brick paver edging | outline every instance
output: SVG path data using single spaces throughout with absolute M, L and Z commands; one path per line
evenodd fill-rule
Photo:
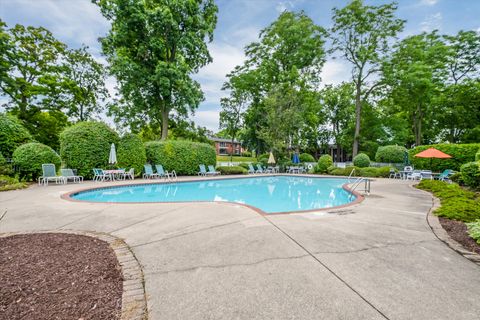
M 121 267 L 123 279 L 123 291 L 122 295 L 121 320 L 144 320 L 148 318 L 143 272 L 140 264 L 127 244 L 121 239 L 106 233 L 71 230 L 51 230 L 49 231 L 38 231 L 16 232 L 4 233 L 0 234 L 0 238 L 5 237 L 22 234 L 47 233 L 64 233 L 94 237 L 100 240 L 107 242 L 114 252 Z
M 440 207 L 440 200 L 427 191 L 416 188 L 416 189 L 421 191 L 426 192 L 432 196 L 432 206 L 427 214 L 426 220 L 430 228 L 437 238 L 443 242 L 452 249 L 467 259 L 480 266 L 480 255 L 474 252 L 469 251 L 464 248 L 461 244 L 450 237 L 449 235 L 441 225 L 439 219 L 433 213 L 436 209 Z

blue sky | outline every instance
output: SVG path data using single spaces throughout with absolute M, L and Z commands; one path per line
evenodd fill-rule
M 245 45 L 258 39 L 258 32 L 275 20 L 282 11 L 287 10 L 299 11 L 303 10 L 318 24 L 326 28 L 331 27 L 331 8 L 344 6 L 348 0 L 291 0 L 287 1 L 269 0 L 217 0 L 219 8 L 218 22 L 213 41 L 209 46 L 214 62 L 204 68 L 194 77 L 201 83 L 206 99 L 200 106 L 193 118 L 198 125 L 205 126 L 214 131 L 218 130 L 219 99 L 226 94 L 220 90 L 225 79 L 225 75 L 244 60 L 243 49 Z M 0 0 L 0 17 L 10 26 L 20 22 L 20 24 L 46 27 L 60 40 L 75 48 L 84 44 L 88 46 L 91 53 L 100 61 L 104 62 L 97 39 L 106 34 L 109 28 L 109 22 L 102 17 L 97 7 L 88 0 Z M 476 30 L 480 33 L 480 0 L 399 0 L 398 17 L 407 20 L 405 28 L 400 37 L 435 29 L 439 29 L 441 33 L 453 34 L 461 30 Z M 342 61 L 329 58 L 323 69 L 321 76 L 324 84 L 341 82 L 349 79 L 350 71 L 349 65 Z M 380 4 L 391 1 L 367 0 L 367 4 Z M 115 83 L 114 79 L 108 79 L 108 89 L 113 90 Z

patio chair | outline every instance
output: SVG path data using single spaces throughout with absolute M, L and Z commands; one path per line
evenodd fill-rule
M 216 171 L 214 167 L 212 166 L 214 165 L 209 165 L 208 168 L 208 173 L 212 175 L 219 175 L 222 174 L 218 171 Z
M 407 180 L 421 180 L 422 178 L 422 176 L 421 171 L 417 170 L 413 170 L 413 172 L 411 172 L 411 173 L 407 175 Z
M 390 171 L 389 178 L 397 179 L 398 178 L 400 179 L 401 178 L 401 174 L 399 172 L 392 168 L 390 168 Z
M 83 182 L 83 176 L 81 176 L 75 175 L 72 169 L 64 168 L 65 169 L 61 169 L 61 174 L 66 180 L 67 183 L 69 180 L 73 180 L 74 184 L 76 182 L 80 183 Z
M 259 164 L 257 164 L 257 170 L 254 172 L 259 173 L 264 173 L 264 171 L 261 165 Z
M 164 170 L 163 166 L 161 165 L 155 165 L 156 170 L 159 177 L 162 177 L 166 179 L 170 179 L 171 176 L 169 172 Z
M 199 167 L 200 171 L 198 173 L 199 176 L 204 176 L 211 175 L 211 173 L 207 172 L 206 168 L 204 164 L 200 164 Z
M 152 168 L 151 164 L 145 164 L 144 167 L 144 171 L 145 171 L 142 177 L 145 179 L 158 178 L 161 176 L 157 173 L 154 173 Z
M 248 170 L 248 174 L 255 174 L 256 172 L 256 171 L 252 164 L 250 162 L 248 165 L 249 169 Z
M 57 183 L 55 184 L 62 183 L 66 183 L 66 179 L 62 176 L 58 176 L 56 173 L 56 169 L 54 164 L 42 164 L 42 176 L 39 177 L 38 182 L 40 186 L 42 184 L 47 186 L 49 181 L 54 181 Z
M 123 179 L 130 178 L 128 179 L 134 180 L 134 174 L 135 176 L 134 168 L 132 168 L 129 170 L 124 172 L 123 175 Z
M 443 181 L 450 181 L 450 176 L 454 174 L 454 171 L 450 169 L 446 169 L 438 176 L 438 180 Z
M 421 180 L 426 179 L 434 180 L 433 179 L 432 171 L 430 170 L 423 170 L 420 172 L 421 176 Z
M 107 173 L 105 173 L 103 169 L 95 168 L 93 170 L 94 174 L 93 181 L 97 182 L 100 181 L 111 180 L 111 175 Z

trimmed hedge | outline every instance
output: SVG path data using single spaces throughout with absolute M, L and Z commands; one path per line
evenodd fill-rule
M 362 168 L 354 166 L 349 166 L 345 168 L 338 168 L 333 166 L 328 168 L 328 173 L 331 175 L 345 176 L 349 176 L 354 169 L 356 170 L 352 176 L 359 177 L 382 177 L 386 178 L 389 177 L 391 167 L 370 167 Z
M 353 165 L 361 168 L 369 167 L 370 165 L 370 159 L 368 155 L 364 153 L 360 153 L 353 158 Z
M 17 147 L 25 143 L 33 141 L 31 134 L 29 132 L 16 117 L 0 113 L 0 152 L 4 157 L 11 158 L 14 151 Z
M 411 162 L 416 169 L 429 169 L 435 172 L 441 172 L 448 169 L 459 171 L 461 166 L 467 162 L 471 162 L 475 160 L 475 156 L 480 147 L 480 142 L 475 144 L 444 144 L 424 145 L 413 148 L 408 151 Z M 431 159 L 427 159 L 414 157 L 414 155 L 429 148 L 433 147 L 453 157 L 450 159 L 432 159 L 432 165 L 430 169 L 430 160 Z
M 249 171 L 247 169 L 242 166 L 220 166 L 215 169 L 218 171 L 223 175 L 241 174 L 245 174 Z
M 449 219 L 458 220 L 465 222 L 472 222 L 480 218 L 480 199 L 476 198 L 475 193 L 463 189 L 456 184 L 451 184 L 441 181 L 424 179 L 426 180 L 421 180 L 417 187 L 420 189 L 430 191 L 441 200 L 441 207 L 440 207 L 434 211 L 435 214 Z
M 35 180 L 42 175 L 42 164 L 55 164 L 57 170 L 60 168 L 61 160 L 58 154 L 50 147 L 40 143 L 28 143 L 22 145 L 15 150 L 13 154 L 13 163 L 17 166 L 21 179 L 31 180 Z
M 480 149 L 479 149 L 475 156 L 475 161 L 480 161 Z
M 319 159 L 316 167 L 315 168 L 315 172 L 320 173 L 326 173 L 329 167 L 331 167 L 333 164 L 333 160 L 331 156 L 329 155 L 322 155 Z
M 392 163 L 403 163 L 404 161 L 404 157 L 405 153 L 407 150 L 405 147 L 396 145 L 390 145 L 386 146 L 382 146 L 378 148 L 376 153 L 375 156 L 375 162 Z
M 460 170 L 461 178 L 462 182 L 467 186 L 473 189 L 479 189 L 480 187 L 480 161 L 476 162 L 470 162 L 465 164 L 461 166 Z
M 299 158 L 301 163 L 312 162 L 316 162 L 315 158 L 311 155 L 307 153 L 301 153 L 299 156 Z
M 90 179 L 93 175 L 92 168 L 107 168 L 111 144 L 113 143 L 117 144 L 119 140 L 117 133 L 102 122 L 96 122 L 90 121 L 88 122 L 80 122 L 64 130 L 60 136 L 60 154 L 65 166 L 73 169 L 77 169 L 77 174 Z
M 168 171 L 175 170 L 178 175 L 197 175 L 199 169 L 199 165 L 203 164 L 207 166 L 216 164 L 216 153 L 214 147 L 208 144 L 181 140 L 168 140 L 166 141 L 152 141 L 145 143 L 147 161 L 153 165 L 158 164 L 163 165 L 164 169 Z
M 147 161 L 145 147 L 141 139 L 137 135 L 129 133 L 123 136 L 120 140 L 118 144 L 117 153 L 118 167 L 128 169 L 133 167 L 135 171 L 135 175 L 141 175 L 143 168 L 143 166 Z

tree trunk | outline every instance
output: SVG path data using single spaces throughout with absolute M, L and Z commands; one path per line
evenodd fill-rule
M 166 140 L 168 135 L 168 125 L 169 111 L 167 110 L 162 110 L 161 117 L 162 115 L 162 129 L 161 140 Z
M 230 158 L 230 162 L 234 162 L 233 161 L 234 145 L 235 135 L 232 135 L 231 146 Z
M 357 83 L 356 86 L 355 107 L 356 108 L 355 113 L 356 118 L 355 129 L 354 139 L 353 144 L 352 157 L 356 156 L 359 150 L 360 129 L 361 121 L 361 112 L 362 108 L 361 101 L 361 87 L 360 83 Z
M 418 104 L 417 107 L 416 118 L 415 116 L 416 121 L 415 140 L 416 146 L 418 146 L 422 144 L 422 115 L 421 104 Z

